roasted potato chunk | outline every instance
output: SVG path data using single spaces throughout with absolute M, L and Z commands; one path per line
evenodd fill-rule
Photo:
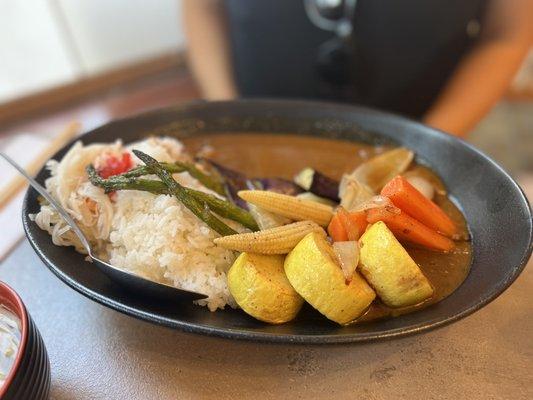
M 380 221 L 371 226 L 360 239 L 360 271 L 373 288 L 384 303 L 391 307 L 402 307 L 416 304 L 421 302 L 433 295 L 433 288 L 418 266 L 388 228 L 385 223 Z
M 304 237 L 298 244 L 287 256 L 285 262 L 285 271 L 292 286 L 308 303 L 328 318 L 340 324 L 345 324 L 353 321 L 365 312 L 375 297 L 375 293 L 363 278 L 356 272 L 350 282 L 347 282 L 340 267 L 337 262 L 336 257 L 331 246 L 323 235 L 313 232 Z
M 240 307 L 248 314 L 259 320 L 274 324 L 279 324 L 292 320 L 297 314 L 304 302 L 301 296 L 297 294 L 288 281 L 283 268 L 284 257 L 279 255 L 263 255 L 243 252 L 236 260 L 228 272 L 228 285 L 231 293 Z

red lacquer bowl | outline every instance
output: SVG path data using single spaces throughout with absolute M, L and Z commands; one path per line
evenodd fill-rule
M 48 398 L 50 387 L 50 365 L 46 349 L 40 334 L 35 324 L 28 313 L 22 301 L 16 292 L 11 287 L 0 281 L 0 303 L 4 305 L 11 311 L 18 316 L 21 321 L 21 337 L 20 344 L 15 361 L 8 375 L 4 384 L 0 389 L 0 400 L 43 400 Z

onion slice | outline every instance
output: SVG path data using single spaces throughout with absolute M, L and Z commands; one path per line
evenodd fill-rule
M 345 278 L 346 284 L 350 284 L 359 261 L 359 256 L 360 250 L 359 245 L 357 241 L 343 241 L 341 242 L 335 242 L 332 244 L 333 250 L 336 256 Z
M 318 196 L 315 194 L 311 192 L 304 192 L 296 195 L 297 198 L 302 198 L 300 199 L 308 200 L 327 205 L 332 206 L 332 207 L 336 205 L 336 203 L 329 199 L 322 197 Z
M 431 200 L 433 199 L 435 192 L 434 186 L 426 179 L 424 177 L 416 176 L 408 176 L 404 178 L 414 187 L 427 198 Z
M 357 167 L 350 175 L 356 179 L 361 183 L 367 185 L 373 192 L 379 192 L 383 186 L 397 175 L 401 174 L 407 170 L 413 159 L 414 153 L 406 148 L 400 147 L 385 152 L 374 157 L 366 161 Z
M 372 190 L 365 185 L 361 183 L 355 178 L 345 174 L 342 178 L 339 187 L 339 197 L 341 201 L 340 204 L 348 210 L 351 211 L 362 203 L 366 201 L 370 198 L 375 194 Z
M 370 209 L 381 208 L 385 208 L 389 209 L 392 213 L 400 213 L 400 211 L 392 202 L 388 197 L 380 195 L 376 195 L 361 204 L 352 211 L 356 211 L 354 212 L 365 211 Z
M 261 208 L 250 203 L 247 204 L 249 211 L 252 215 L 260 229 L 260 230 L 264 230 L 282 226 L 292 222 L 290 219 L 277 215 Z

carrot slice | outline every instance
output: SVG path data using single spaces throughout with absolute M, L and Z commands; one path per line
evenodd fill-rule
M 342 207 L 337 207 L 337 213 L 342 224 L 345 230 L 347 235 L 348 241 L 353 241 L 358 239 L 360 235 L 358 228 L 355 224 L 353 224 L 347 211 Z
M 457 228 L 453 222 L 437 204 L 427 198 L 414 187 L 402 176 L 397 176 L 384 186 L 381 192 L 382 195 L 390 198 L 394 205 L 412 217 L 428 227 L 450 237 L 457 233 Z
M 335 213 L 332 218 L 328 226 L 327 230 L 329 235 L 334 242 L 343 241 L 348 241 L 348 236 L 343 224 L 338 213 Z
M 365 231 L 368 224 L 364 211 L 354 212 L 347 212 L 344 208 L 339 207 L 330 222 L 327 229 L 329 235 L 333 240 L 334 242 L 343 241 L 358 240 L 361 235 Z
M 366 210 L 367 219 L 369 223 L 374 223 L 382 220 L 392 232 L 396 236 L 398 240 L 420 245 L 431 249 L 446 252 L 452 250 L 454 246 L 454 242 L 450 239 L 429 228 L 399 209 L 399 213 L 390 210 L 390 208 L 377 208 Z
M 357 239 L 364 233 L 368 225 L 368 223 L 365 212 L 363 211 L 359 211 L 357 212 L 349 212 L 349 218 L 352 224 L 356 226 L 358 228 L 359 236 Z

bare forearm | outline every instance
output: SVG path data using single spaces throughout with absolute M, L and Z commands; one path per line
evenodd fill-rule
M 188 40 L 188 57 L 190 66 L 204 97 L 211 100 L 227 99 L 236 97 L 237 93 L 233 76 L 230 54 L 230 46 L 228 40 L 228 33 L 224 11 L 220 0 L 183 0 L 183 11 L 186 33 Z
M 528 50 L 528 46 L 520 43 L 509 43 L 496 41 L 482 44 L 472 51 L 459 65 L 446 87 L 428 113 L 425 118 L 425 123 L 458 136 L 465 136 L 492 107 L 505 92 L 518 69 Z
M 490 0 L 483 23 L 484 28 L 479 43 L 460 63 L 444 89 L 425 117 L 425 122 L 447 132 L 460 136 L 466 135 L 489 110 L 505 92 L 525 57 L 533 40 L 533 27 L 530 21 L 533 11 L 533 0 Z

